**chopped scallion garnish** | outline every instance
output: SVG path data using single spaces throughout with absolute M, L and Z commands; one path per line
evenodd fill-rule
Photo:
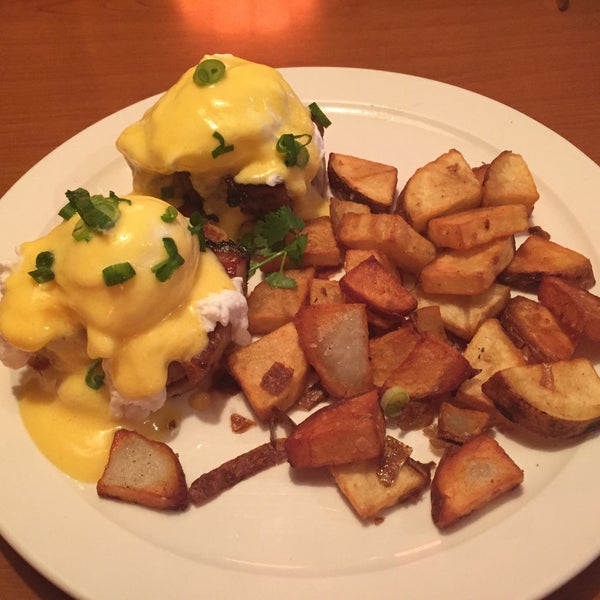
M 387 389 L 382 396 L 380 400 L 380 404 L 386 417 L 395 417 L 399 416 L 406 405 L 409 401 L 409 396 L 405 389 L 400 386 L 394 386 Z
M 206 250 L 206 241 L 203 227 L 206 222 L 206 218 L 198 211 L 194 211 L 189 218 L 189 223 L 188 229 L 192 235 L 198 236 L 199 244 L 199 248 L 202 253 Z
M 285 155 L 285 165 L 288 167 L 303 167 L 308 163 L 309 157 L 309 153 L 306 146 L 311 142 L 312 136 L 308 134 L 302 134 L 296 135 L 289 133 L 281 135 L 277 142 L 276 147 L 276 151 Z
M 43 251 L 38 254 L 36 258 L 36 269 L 28 272 L 29 275 L 39 284 L 48 282 L 54 280 L 55 275 L 52 269 L 54 262 L 54 256 L 52 252 L 48 251 Z
M 67 221 L 78 212 L 76 210 L 71 204 L 67 203 L 66 205 L 62 207 L 58 214 L 63 220 Z
M 161 215 L 161 219 L 165 222 L 170 223 L 174 221 L 177 217 L 179 213 L 178 212 L 176 208 L 172 206 L 168 206 L 163 214 Z
M 160 282 L 164 282 L 171 278 L 177 268 L 184 264 L 184 258 L 179 253 L 175 242 L 172 238 L 166 237 L 162 239 L 167 254 L 167 258 L 150 268 Z
M 315 101 L 308 106 L 308 107 L 315 121 L 324 128 L 329 127 L 332 123 L 331 121 L 325 114 Z
M 198 63 L 193 75 L 193 81 L 199 86 L 207 86 L 216 83 L 225 75 L 226 67 L 224 63 L 217 59 L 207 59 Z
M 213 137 L 219 141 L 219 145 L 212 152 L 212 157 L 216 159 L 220 155 L 230 152 L 234 150 L 234 145 L 226 145 L 224 138 L 218 131 L 213 131 Z
M 122 284 L 135 276 L 136 272 L 132 265 L 128 262 L 121 263 L 118 263 L 105 267 L 102 272 L 105 284 L 110 287 L 111 286 Z
M 97 390 L 101 388 L 104 383 L 105 375 L 102 366 L 102 359 L 98 358 L 99 359 L 94 360 L 88 369 L 85 378 L 86 385 L 92 389 Z

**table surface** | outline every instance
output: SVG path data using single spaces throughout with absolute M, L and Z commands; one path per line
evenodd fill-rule
M 102 0 L 31 0 L 16 2 L 0 1 L 0 45 L 2 49 L 2 93 L 0 97 L 0 197 L 22 175 L 51 150 L 87 126 L 132 103 L 165 90 L 181 72 L 206 53 L 227 52 L 278 67 L 319 65 L 372 68 L 416 75 L 452 84 L 485 95 L 523 112 L 559 133 L 600 165 L 600 2 L 596 0 L 503 0 L 499 2 L 463 0 L 309 0 L 268 1 L 254 0 Z M 69 598 L 33 569 L 0 537 L 0 599 L 64 599 Z M 600 559 L 549 596 L 549 600 L 600 598 Z

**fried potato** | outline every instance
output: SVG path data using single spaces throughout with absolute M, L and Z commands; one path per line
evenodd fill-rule
M 473 377 L 463 382 L 456 392 L 455 402 L 464 407 L 487 412 L 495 416 L 497 411 L 493 402 L 482 390 L 482 384 L 486 381 L 496 372 L 509 367 L 524 365 L 526 361 L 522 351 L 516 347 L 496 317 L 485 320 L 474 335 L 463 352 L 463 356 L 467 359 L 476 373 Z
M 491 417 L 488 412 L 458 407 L 448 402 L 442 402 L 440 406 L 437 428 L 437 436 L 444 440 L 460 444 L 464 443 L 469 439 L 490 429 L 492 425 Z
M 540 197 L 532 175 L 525 161 L 521 155 L 508 151 L 503 151 L 492 161 L 486 171 L 483 186 L 482 206 L 490 206 L 512 204 L 521 204 L 525 206 L 529 215 L 532 211 L 534 204 Z
M 455 448 L 447 448 L 435 472 L 431 486 L 432 517 L 436 526 L 441 529 L 449 527 L 465 516 L 483 507 L 496 498 L 520 485 L 524 477 L 523 472 L 490 435 L 484 433 L 472 438 L 462 445 Z
M 412 326 L 409 325 L 398 328 L 381 336 L 373 338 L 369 340 L 369 352 L 370 360 L 373 372 L 373 378 L 374 384 L 378 387 L 382 387 L 388 377 L 408 356 L 420 340 L 420 336 Z
M 374 459 L 329 467 L 339 489 L 346 498 L 358 516 L 363 519 L 368 519 L 374 517 L 384 509 L 417 497 L 429 486 L 431 478 L 430 472 L 431 464 L 424 464 L 409 458 L 400 470 L 396 479 L 390 487 L 382 484 L 377 475 L 377 471 L 379 463 L 378 459 Z
M 499 273 L 503 271 L 509 264 L 514 256 L 515 248 L 514 237 L 509 237 L 491 241 L 486 244 L 465 250 L 450 250 L 442 252 L 432 261 L 424 266 L 419 276 L 420 285 L 425 293 L 436 294 L 478 295 L 484 293 L 494 282 Z
M 304 391 L 309 371 L 309 366 L 303 351 L 299 345 L 298 336 L 294 323 L 290 322 L 271 332 L 249 345 L 237 348 L 227 358 L 227 369 L 238 383 L 256 415 L 262 421 L 267 421 L 274 407 L 284 411 L 293 405 Z
M 434 335 L 443 341 L 448 343 L 448 338 L 446 333 L 445 326 L 442 316 L 440 306 L 436 305 L 432 305 L 430 306 L 423 306 L 414 311 L 410 316 L 410 320 L 417 332 L 421 333 L 428 332 Z
M 499 281 L 517 288 L 534 292 L 543 276 L 553 276 L 564 280 L 579 288 L 590 289 L 595 283 L 595 278 L 590 260 L 582 254 L 537 235 L 530 235 L 518 248 L 512 260 L 505 270 L 499 275 Z
M 489 207 L 481 207 L 462 212 L 431 219 L 428 223 L 427 236 L 438 248 L 448 248 L 462 250 L 487 243 L 493 240 L 510 236 L 517 233 L 527 231 L 529 224 L 528 214 L 524 204 L 508 204 Z
M 188 491 L 184 473 L 178 457 L 167 444 L 149 439 L 137 432 L 125 429 L 120 429 L 115 432 L 110 451 L 108 462 L 101 478 L 97 483 L 98 496 L 116 499 L 156 509 L 183 510 L 189 505 Z
M 529 362 L 553 362 L 559 360 L 567 360 L 572 357 L 577 343 L 568 334 L 551 312 L 540 303 L 523 296 L 516 296 L 510 300 L 500 317 L 501 323 L 517 347 L 521 348 L 525 356 Z
M 350 212 L 345 214 L 342 218 L 338 232 L 338 239 L 345 248 L 366 249 L 376 248 L 384 252 L 400 270 L 412 273 L 417 273 L 436 256 L 435 246 L 428 240 L 413 229 L 400 215 L 388 214 L 359 214 Z
M 300 345 L 304 351 L 309 362 L 318 374 L 326 391 L 334 397 L 341 398 L 355 396 L 373 389 L 373 379 L 368 352 L 368 326 L 365 306 L 361 304 L 316 304 L 302 307 L 295 318 L 295 324 L 298 332 Z
M 289 463 L 295 467 L 317 467 L 342 464 L 379 457 L 383 449 L 385 433 L 385 423 L 377 392 L 373 390 L 365 394 L 337 401 L 312 413 L 294 429 L 285 441 L 285 449 Z
M 249 295 L 247 300 L 248 306 L 248 330 L 254 335 L 263 335 L 276 329 L 291 321 L 302 305 L 307 304 L 309 299 L 309 293 L 314 276 L 314 268 L 285 270 L 285 274 L 296 280 L 296 288 L 275 288 L 265 281 L 259 282 Z
M 339 285 L 339 282 L 335 280 L 313 278 L 310 283 L 309 298 L 309 304 L 338 303 L 344 303 L 345 299 Z
M 345 251 L 344 256 L 344 270 L 347 272 L 371 256 L 373 256 L 399 283 L 403 283 L 402 274 L 394 263 L 385 253 L 380 250 L 375 248 L 371 249 L 354 249 L 350 248 Z
M 408 356 L 389 374 L 382 387 L 386 389 L 396 386 L 402 387 L 408 394 L 410 402 L 435 398 L 457 389 L 471 374 L 472 370 L 469 363 L 458 350 L 431 334 L 424 333 Z
M 578 358 L 573 360 L 527 365 L 505 369 L 496 373 L 482 385 L 482 389 L 494 402 L 499 411 L 507 418 L 526 429 L 546 438 L 571 438 L 582 434 L 600 425 L 600 379 L 589 359 Z
M 388 212 L 392 207 L 395 196 L 398 174 L 396 167 L 389 165 L 352 156 L 332 152 L 329 156 L 327 171 L 331 191 L 336 197 L 347 200 L 366 204 L 375 212 Z
M 329 202 L 329 208 L 331 223 L 334 234 L 338 239 L 338 232 L 344 214 L 350 212 L 358 214 L 370 214 L 371 212 L 370 208 L 366 205 L 358 202 L 344 200 L 336 197 L 332 197 Z
M 417 299 L 419 308 L 430 306 L 438 306 L 446 329 L 455 335 L 466 341 L 470 340 L 483 322 L 488 318 L 494 317 L 502 311 L 510 299 L 511 292 L 509 286 L 493 283 L 484 293 L 473 296 L 425 294 L 419 286 L 411 291 Z
M 539 300 L 557 319 L 567 330 L 573 338 L 577 339 L 580 335 L 596 342 L 600 341 L 600 298 L 590 292 L 576 287 L 566 281 L 556 277 L 544 276 L 541 280 L 537 291 Z
M 371 256 L 348 272 L 339 280 L 340 287 L 346 298 L 351 302 L 364 303 L 369 310 L 384 317 L 399 320 L 413 311 L 417 306 L 417 301 L 403 285 L 394 278 L 374 256 Z
M 451 150 L 416 171 L 409 179 L 399 195 L 397 211 L 404 216 L 417 232 L 421 233 L 426 231 L 428 221 L 435 217 L 478 207 L 481 203 L 482 191 L 482 186 L 461 153 L 455 149 Z

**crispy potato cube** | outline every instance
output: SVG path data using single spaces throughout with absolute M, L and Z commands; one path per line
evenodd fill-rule
M 431 486 L 432 518 L 436 526 L 442 529 L 451 526 L 463 517 L 483 507 L 496 498 L 520 485 L 523 480 L 523 472 L 490 435 L 484 433 L 471 439 L 461 446 L 454 448 L 447 448 L 435 472 Z
M 462 444 L 469 439 L 490 429 L 492 424 L 490 414 L 486 413 L 488 412 L 458 407 L 448 402 L 443 402 L 440 406 L 437 429 L 437 433 L 438 437 L 444 440 Z
M 482 389 L 494 402 L 499 411 L 507 418 L 528 430 L 546 438 L 572 438 L 600 426 L 600 379 L 589 359 L 578 358 L 570 360 L 513 367 L 499 371 L 483 384 Z
M 500 317 L 501 323 L 517 347 L 521 348 L 528 362 L 553 362 L 559 360 L 567 360 L 573 356 L 576 344 L 550 311 L 540 303 L 523 296 L 516 296 L 510 300 Z
M 397 281 L 373 255 L 346 273 L 339 282 L 341 290 L 350 302 L 364 303 L 368 309 L 385 317 L 398 319 L 412 312 L 417 307 L 417 301 L 403 285 Z
M 374 384 L 378 387 L 382 387 L 389 375 L 395 370 L 412 351 L 420 339 L 419 335 L 412 326 L 408 325 L 396 329 L 379 337 L 373 338 L 369 340 L 369 354 L 373 371 L 373 376 Z
M 333 230 L 337 239 L 338 236 L 338 231 L 344 214 L 350 212 L 358 214 L 370 214 L 371 212 L 370 208 L 366 205 L 358 202 L 344 200 L 336 197 L 331 197 L 329 204 L 330 216 Z
M 595 283 L 595 278 L 590 260 L 582 254 L 537 235 L 530 235 L 518 248 L 512 260 L 505 270 L 499 275 L 499 281 L 517 288 L 530 291 L 535 291 L 542 277 L 546 275 L 560 278 L 579 288 L 590 289 Z
M 387 212 L 391 209 L 395 195 L 398 176 L 396 167 L 352 156 L 332 152 L 329 156 L 327 172 L 332 193 L 339 198 L 368 205 L 375 212 Z
M 529 215 L 532 211 L 534 204 L 540 198 L 532 175 L 525 161 L 521 155 L 508 151 L 503 151 L 491 162 L 486 172 L 483 184 L 483 191 L 482 206 L 489 206 L 512 204 L 523 204 L 526 208 Z
M 413 324 L 417 332 L 421 333 L 428 332 L 434 335 L 443 341 L 448 343 L 448 338 L 446 332 L 444 322 L 442 318 L 441 310 L 439 305 L 433 305 L 429 306 L 423 306 L 414 311 L 410 316 L 410 320 Z
M 401 192 L 399 198 L 397 211 L 401 213 L 417 232 L 426 232 L 428 220 L 435 217 L 474 208 L 480 205 L 482 194 L 482 186 L 460 152 L 452 148 L 450 151 L 442 155 L 435 160 L 420 168 L 412 175 Z
M 344 303 L 345 299 L 339 285 L 339 282 L 335 280 L 313 278 L 310 283 L 309 300 L 309 304 L 338 303 Z
M 462 212 L 431 219 L 428 223 L 427 236 L 438 248 L 442 247 L 461 250 L 484 244 L 496 239 L 507 237 L 520 232 L 527 231 L 529 223 L 526 207 L 520 204 L 486 207 L 481 207 Z
M 463 382 L 456 392 L 455 402 L 461 406 L 487 412 L 495 416 L 497 412 L 494 403 L 481 389 L 483 383 L 497 371 L 510 367 L 524 365 L 526 361 L 522 351 L 516 347 L 496 317 L 484 320 L 464 350 L 463 355 L 470 363 L 472 367 L 477 373 L 471 378 Z
M 360 518 L 367 519 L 374 517 L 383 510 L 387 508 L 417 497 L 429 486 L 431 478 L 430 472 L 431 464 L 427 465 L 409 458 L 400 470 L 394 483 L 390 486 L 383 485 L 377 475 L 378 459 L 374 459 L 329 467 L 339 489 Z
M 489 163 L 483 163 L 480 165 L 472 168 L 474 174 L 477 179 L 482 186 L 484 181 L 486 173 L 489 167 Z
M 344 258 L 344 270 L 347 272 L 371 256 L 375 257 L 378 262 L 400 283 L 402 283 L 402 274 L 392 260 L 383 252 L 378 249 L 354 249 L 350 248 L 345 251 Z
M 159 441 L 151 440 L 136 432 L 125 429 L 120 429 L 115 432 L 111 446 L 108 462 L 101 478 L 97 483 L 97 492 L 99 496 L 134 503 L 155 509 L 184 510 L 189 504 L 187 484 L 183 470 L 178 457 L 167 444 Z
M 317 467 L 342 464 L 378 457 L 383 449 L 385 434 L 385 423 L 377 392 L 373 390 L 365 394 L 337 401 L 314 412 L 298 425 L 286 439 L 285 448 L 289 463 L 295 467 Z
M 417 273 L 435 257 L 435 246 L 428 240 L 416 232 L 400 215 L 386 214 L 368 214 L 346 213 L 342 218 L 338 232 L 338 238 L 343 246 L 347 248 L 364 249 L 378 248 L 385 253 L 401 271 L 406 271 L 410 273 Z
M 510 236 L 465 250 L 450 250 L 442 252 L 431 262 L 423 268 L 420 274 L 420 284 L 424 292 L 430 294 L 443 294 L 476 295 L 484 293 L 494 282 L 499 273 L 503 271 L 513 258 L 515 250 L 514 238 Z
M 237 348 L 227 358 L 228 370 L 238 383 L 258 418 L 262 421 L 267 421 L 273 409 L 287 410 L 296 402 L 305 389 L 309 368 L 305 355 L 298 342 L 298 336 L 294 323 L 290 322 L 264 336 L 248 346 Z
M 405 389 L 409 396 L 410 402 L 438 397 L 446 393 L 456 390 L 471 374 L 472 370 L 469 363 L 458 350 L 431 334 L 424 333 L 408 356 L 389 375 L 382 386 L 385 390 L 396 385 Z
M 266 280 L 259 283 L 248 296 L 248 321 L 250 334 L 262 335 L 270 332 L 293 320 L 300 307 L 308 302 L 309 292 L 314 276 L 314 268 L 300 269 L 291 269 L 284 272 L 296 281 L 296 288 L 273 288 Z
M 417 299 L 419 308 L 427 306 L 438 306 L 446 329 L 457 336 L 464 340 L 470 340 L 473 335 L 485 319 L 498 315 L 504 308 L 510 299 L 510 287 L 494 283 L 484 293 L 473 296 L 425 294 L 421 288 L 417 287 L 412 292 Z
M 330 395 L 339 398 L 355 396 L 368 391 L 373 388 L 372 370 L 369 362 L 368 347 L 368 327 L 365 306 L 361 304 L 316 304 L 302 307 L 296 316 L 295 321 L 300 343 L 309 362 L 318 374 L 323 386 Z
M 600 298 L 586 290 L 580 289 L 557 277 L 544 276 L 541 280 L 537 291 L 539 300 L 557 319 L 575 339 L 581 335 L 595 342 L 600 341 Z

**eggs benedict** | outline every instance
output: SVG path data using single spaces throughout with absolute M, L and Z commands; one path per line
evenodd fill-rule
M 91 196 L 85 189 L 66 193 L 69 201 L 60 213 L 64 220 L 40 239 L 22 244 L 18 263 L 3 278 L 0 306 L 0 359 L 7 367 L 18 368 L 28 363 L 56 385 L 76 374 L 76 380 L 90 389 L 106 391 L 110 398 L 110 410 L 114 418 L 143 419 L 164 404 L 170 383 L 175 382 L 180 386 L 187 372 L 196 373 L 194 383 L 199 383 L 198 370 L 193 367 L 195 358 L 211 351 L 209 363 L 213 365 L 230 341 L 241 344 L 248 343 L 246 299 L 242 292 L 243 278 L 231 278 L 215 254 L 204 246 L 201 222 L 189 220 L 168 203 L 144 195 L 115 196 Z
M 206 55 L 198 65 L 187 70 L 175 84 L 143 115 L 142 119 L 126 128 L 117 140 L 117 147 L 132 168 L 134 192 L 148 194 L 167 199 L 183 210 L 200 209 L 235 239 L 243 222 L 254 217 L 260 217 L 282 205 L 290 205 L 303 220 L 326 213 L 327 204 L 321 195 L 324 150 L 320 130 L 312 121 L 310 109 L 304 106 L 290 86 L 276 69 L 227 54 Z

